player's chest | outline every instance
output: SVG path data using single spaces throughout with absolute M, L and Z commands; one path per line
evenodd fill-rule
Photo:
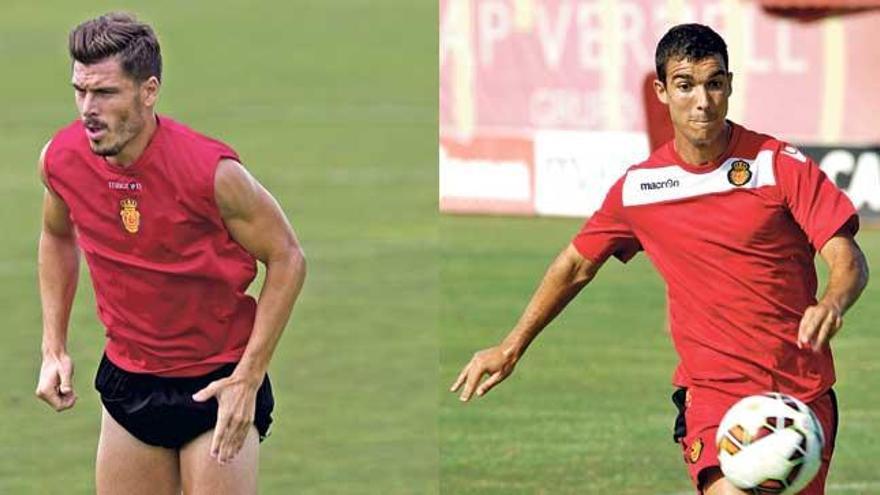
M 674 165 L 634 170 L 628 174 L 622 190 L 622 201 L 627 217 L 646 250 L 655 246 L 689 250 L 734 249 L 756 247 L 772 247 L 779 237 L 797 229 L 789 212 L 782 201 L 775 179 L 771 151 L 762 151 L 753 159 L 731 157 L 713 171 L 697 172 Z
M 188 245 L 212 228 L 208 202 L 205 197 L 204 185 L 172 180 L 159 174 L 114 174 L 106 173 L 91 174 L 80 182 L 82 190 L 71 199 L 67 199 L 73 221 L 80 236 L 92 246 L 127 252 L 135 252 L 163 257 L 162 253 L 175 251 L 179 245 Z
M 632 208 L 628 212 L 636 233 L 646 248 L 655 247 L 690 251 L 694 250 L 728 252 L 743 249 L 771 249 L 779 243 L 781 237 L 797 235 L 799 230 L 785 206 L 774 196 L 772 186 L 764 188 L 731 190 L 721 193 L 704 195 L 663 203 Z

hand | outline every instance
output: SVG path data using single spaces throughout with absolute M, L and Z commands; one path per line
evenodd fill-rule
M 811 347 L 814 352 L 819 352 L 822 347 L 840 330 L 843 325 L 842 314 L 839 308 L 829 303 L 819 302 L 819 303 L 806 309 L 800 323 L 798 337 L 798 347 L 802 349 Z
M 44 354 L 41 366 L 39 379 L 35 394 L 59 413 L 74 406 L 77 397 L 73 389 L 72 381 L 74 370 L 72 359 L 65 353 L 58 354 Z
M 211 456 L 217 459 L 221 465 L 231 461 L 240 450 L 246 438 L 254 419 L 257 393 L 260 383 L 253 380 L 247 380 L 233 375 L 229 377 L 214 381 L 192 396 L 196 402 L 204 402 L 215 396 L 218 402 L 218 416 L 212 439 L 210 451 Z
M 467 402 L 472 397 L 475 391 L 477 396 L 482 396 L 511 374 L 517 361 L 516 357 L 512 351 L 504 350 L 501 345 L 476 352 L 470 362 L 465 366 L 452 386 L 449 392 L 455 392 L 465 384 L 460 396 L 460 401 Z M 485 374 L 490 376 L 481 384 L 479 383 Z

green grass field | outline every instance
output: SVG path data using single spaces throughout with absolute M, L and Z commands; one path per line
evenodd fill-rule
M 512 376 L 482 399 L 463 405 L 446 390 L 475 350 L 497 343 L 515 322 L 547 265 L 578 228 L 579 220 L 444 217 L 440 221 L 441 265 L 441 405 L 439 413 L 441 492 L 455 494 L 688 494 L 692 493 L 679 447 L 671 441 L 671 428 L 676 412 L 669 399 L 671 375 L 676 359 L 665 331 L 665 287 L 643 255 L 625 265 L 610 260 L 594 281 L 534 343 Z M 880 455 L 876 429 L 880 416 L 880 377 L 876 355 L 880 340 L 875 327 L 880 316 L 877 283 L 871 283 L 857 306 L 847 315 L 845 328 L 834 342 L 840 379 L 836 388 L 841 405 L 841 428 L 827 494 L 880 494 L 880 479 L 875 464 Z M 859 237 L 871 263 L 880 260 L 880 231 L 864 231 Z
M 0 84 L 0 145 L 5 157 L 0 172 L 0 224 L 4 230 L 0 259 L 0 301 L 4 321 L 0 351 L 0 494 L 93 493 L 93 459 L 99 423 L 99 405 L 91 383 L 103 343 L 103 331 L 96 318 L 89 280 L 83 276 L 72 318 L 69 349 L 77 364 L 76 387 L 81 400 L 73 410 L 58 415 L 34 398 L 41 329 L 35 267 L 41 193 L 35 165 L 39 149 L 56 130 L 76 117 L 66 51 L 67 32 L 77 23 L 112 8 L 127 8 L 154 25 L 163 44 L 165 71 L 159 111 L 233 144 L 256 176 L 277 196 L 291 219 L 309 258 L 309 274 L 304 292 L 270 369 L 277 399 L 273 433 L 262 449 L 261 494 L 432 493 L 437 491 L 436 407 L 437 359 L 436 302 L 437 297 L 436 240 L 437 11 L 435 3 L 381 0 L 239 2 L 211 1 L 34 2 L 4 0 L 0 17 L 0 55 L 4 69 Z

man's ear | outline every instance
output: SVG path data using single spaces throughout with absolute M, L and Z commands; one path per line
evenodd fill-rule
M 661 102 L 665 105 L 668 105 L 668 95 L 665 84 L 659 80 L 655 79 L 653 82 L 653 87 L 656 95 L 660 102 Z
M 727 96 L 730 97 L 732 94 L 732 83 L 734 74 L 732 72 L 728 72 L 728 92 Z
M 156 76 L 152 76 L 140 84 L 141 99 L 144 105 L 150 107 L 154 107 L 157 101 L 161 84 Z

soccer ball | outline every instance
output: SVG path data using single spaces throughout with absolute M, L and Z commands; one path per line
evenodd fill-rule
M 737 487 L 753 494 L 794 494 L 801 490 L 814 478 L 820 467 L 822 449 L 825 441 L 822 427 L 812 410 L 802 402 L 788 395 L 777 393 L 768 393 L 744 398 L 731 407 L 724 416 L 717 431 L 716 442 L 720 466 L 725 478 Z

